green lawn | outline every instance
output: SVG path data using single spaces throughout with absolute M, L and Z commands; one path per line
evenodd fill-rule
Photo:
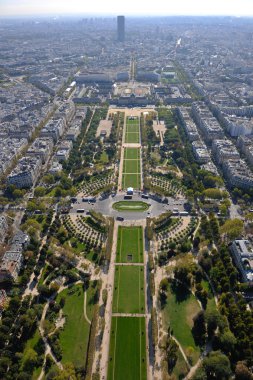
M 139 159 L 140 157 L 140 149 L 138 148 L 125 148 L 124 151 L 124 159 Z
M 126 122 L 127 125 L 133 125 L 139 123 L 139 118 L 137 117 L 133 118 L 129 117 L 127 117 Z
M 135 189 L 140 189 L 141 185 L 141 178 L 140 174 L 123 174 L 122 177 L 122 188 L 125 189 L 129 187 L 133 187 Z
M 169 325 L 173 331 L 173 335 L 177 338 L 187 355 L 187 351 L 191 346 L 194 350 L 192 355 L 193 363 L 194 363 L 198 360 L 200 351 L 199 347 L 196 346 L 191 330 L 193 326 L 193 317 L 200 311 L 200 307 L 195 297 L 182 286 L 175 288 L 174 289 L 173 285 L 169 287 L 167 294 L 167 302 L 163 310 L 163 318 L 166 331 Z
M 104 151 L 103 151 L 100 157 L 100 161 L 105 164 L 106 164 L 110 161 L 109 160 L 107 153 Z
M 134 123 L 136 124 L 127 124 L 126 127 L 126 133 L 139 133 L 139 123 Z
M 116 210 L 119 211 L 127 211 L 134 212 L 145 211 L 149 209 L 149 205 L 147 203 L 140 201 L 134 201 L 128 200 L 130 201 L 121 201 L 114 203 L 112 207 Z
M 119 318 L 112 317 L 112 323 L 109 358 L 108 373 L 108 380 L 147 380 L 146 357 L 146 348 L 145 325 L 145 318 L 140 318 L 118 317 Z
M 213 311 L 217 310 L 217 309 L 214 297 L 209 283 L 207 280 L 202 280 L 201 283 L 202 287 L 207 291 L 208 295 L 208 300 L 206 310 L 209 311 Z
M 87 291 L 86 308 L 86 312 L 88 317 L 90 321 L 92 320 L 94 311 L 94 307 L 98 301 L 99 294 L 98 293 L 98 285 L 97 281 L 92 281 L 91 280 L 90 285 Z
M 42 274 L 39 280 L 39 283 L 37 284 L 42 285 L 44 281 L 48 275 L 47 271 L 48 265 L 47 263 L 43 269 Z
M 140 173 L 140 160 L 131 160 L 127 159 L 129 160 L 124 160 L 123 165 L 123 173 Z
M 61 297 L 65 297 L 65 304 L 63 308 L 63 312 L 66 317 L 66 319 L 64 327 L 60 334 L 60 343 L 62 350 L 62 363 L 71 362 L 76 366 L 85 366 L 86 358 L 87 353 L 90 325 L 84 318 L 84 290 L 81 284 L 65 290 L 58 295 L 57 301 L 59 301 Z M 92 287 L 92 283 L 90 283 L 90 287 L 87 291 L 87 312 L 88 318 L 92 319 L 92 311 L 94 307 L 94 294 L 96 289 Z
M 139 143 L 140 141 L 140 137 L 139 132 L 127 132 L 125 136 L 125 143 Z
M 129 262 L 128 257 L 129 254 L 132 255 L 131 263 L 143 263 L 143 231 L 142 227 L 125 227 L 119 226 L 118 233 L 117 241 L 116 262 L 119 263 L 125 263 Z
M 37 380 L 39 377 L 42 370 L 42 365 L 41 367 L 35 368 L 34 369 L 32 377 L 32 380 Z M 43 377 L 42 379 L 44 380 L 45 378 Z
M 114 295 L 113 298 L 113 313 L 145 313 L 145 307 L 144 274 L 144 266 L 121 266 L 117 265 L 115 268 Z
M 98 264 L 98 263 L 100 259 L 101 253 L 96 251 L 95 253 L 92 249 L 91 251 L 90 251 L 84 255 L 85 258 L 90 261 L 94 263 L 94 264 Z
M 186 363 L 184 359 L 180 350 L 178 352 L 178 359 L 174 368 L 172 372 L 173 375 L 175 375 L 176 379 L 184 379 L 189 371 Z
M 80 254 L 80 253 L 85 251 L 85 244 L 80 242 L 77 238 L 73 237 L 70 240 L 72 250 L 73 248 L 74 253 L 79 254 Z M 64 242 L 64 245 L 67 249 L 69 246 L 69 242 L 68 240 L 65 244 Z

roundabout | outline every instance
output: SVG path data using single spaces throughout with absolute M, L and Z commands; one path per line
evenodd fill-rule
M 120 212 L 122 211 L 137 212 L 143 212 L 148 210 L 150 206 L 150 204 L 148 204 L 142 201 L 118 201 L 120 202 L 115 202 L 112 206 L 113 209 Z

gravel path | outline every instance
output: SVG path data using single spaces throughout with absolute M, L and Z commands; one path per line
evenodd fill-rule
M 91 322 L 88 317 L 87 314 L 86 306 L 87 302 L 87 291 L 85 291 L 84 294 L 84 315 L 85 319 L 88 323 L 89 324 L 91 325 Z

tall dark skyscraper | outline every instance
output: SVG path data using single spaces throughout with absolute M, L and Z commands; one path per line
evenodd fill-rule
M 125 40 L 125 17 L 123 16 L 118 16 L 117 19 L 117 38 L 118 42 L 124 42 Z

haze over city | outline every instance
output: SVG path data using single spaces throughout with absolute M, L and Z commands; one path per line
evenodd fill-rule
M 111 1 L 98 0 L 92 1 L 74 0 L 70 1 L 66 0 L 59 1 L 55 0 L 0 0 L 0 17 L 11 16 L 46 15 L 76 15 L 85 14 L 92 15 L 114 15 L 118 14 L 133 15 L 147 15 L 151 16 L 158 15 L 219 15 L 248 16 L 253 16 L 253 4 L 252 0 L 215 0 L 209 1 L 189 0 L 167 1 L 164 0 L 148 2 L 131 0 L 125 1 L 109 0 Z

